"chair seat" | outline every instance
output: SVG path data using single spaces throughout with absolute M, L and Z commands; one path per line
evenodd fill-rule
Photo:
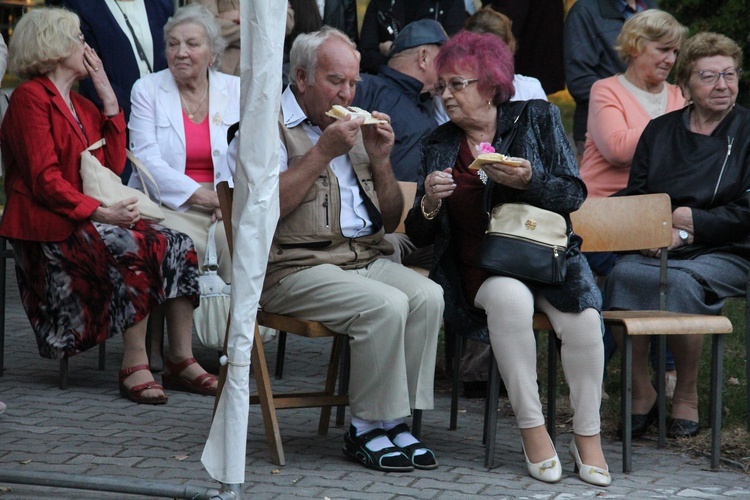
M 675 335 L 698 334 L 725 334 L 732 333 L 733 328 L 729 319 L 723 316 L 704 315 L 680 313 L 654 310 L 634 311 L 618 310 L 616 311 L 604 311 L 603 316 L 605 324 L 624 327 L 629 335 Z
M 264 326 L 274 329 L 291 333 L 308 338 L 320 338 L 331 337 L 337 334 L 321 323 L 268 312 L 260 310 L 258 310 L 257 317 L 258 324 Z

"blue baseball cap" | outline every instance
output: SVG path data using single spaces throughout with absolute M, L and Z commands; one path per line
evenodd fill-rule
M 421 19 L 408 24 L 396 37 L 391 48 L 390 56 L 395 55 L 407 49 L 427 44 L 441 45 L 448 41 L 448 37 L 444 29 L 440 23 L 432 19 Z

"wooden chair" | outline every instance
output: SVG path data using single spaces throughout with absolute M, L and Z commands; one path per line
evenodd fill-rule
M 285 459 L 276 412 L 277 409 L 319 407 L 321 411 L 318 428 L 318 435 L 326 435 L 329 426 L 331 407 L 348 405 L 348 397 L 345 392 L 339 395 L 335 394 L 337 375 L 347 337 L 333 332 L 320 323 L 266 312 L 259 309 L 255 329 L 251 360 L 258 393 L 250 398 L 251 404 L 259 404 L 261 408 L 267 440 L 271 453 L 272 464 L 285 465 Z M 332 338 L 332 346 L 324 389 L 319 392 L 274 394 L 270 382 L 270 378 L 263 345 L 258 328 L 258 324 L 308 338 Z M 218 184 L 217 188 L 231 255 L 233 250 L 232 228 L 231 224 L 232 214 L 232 191 L 226 181 Z M 221 379 L 219 387 L 223 386 L 225 380 Z M 226 370 L 222 370 L 222 376 L 225 377 Z
M 661 248 L 660 287 L 660 311 L 604 311 L 603 321 L 623 336 L 622 363 L 622 396 L 623 472 L 628 473 L 632 468 L 632 437 L 631 433 L 632 395 L 632 336 L 659 335 L 659 360 L 657 373 L 658 433 L 658 447 L 664 447 L 666 438 L 665 417 L 666 413 L 664 360 L 667 335 L 707 334 L 712 336 L 712 346 L 710 410 L 710 421 L 712 438 L 711 467 L 718 468 L 720 459 L 721 391 L 724 334 L 732 333 L 732 324 L 726 317 L 675 313 L 664 311 L 667 291 L 667 247 L 672 243 L 672 210 L 669 196 L 665 194 L 587 199 L 579 211 L 571 214 L 574 229 L 583 239 L 582 250 L 588 252 L 622 252 Z

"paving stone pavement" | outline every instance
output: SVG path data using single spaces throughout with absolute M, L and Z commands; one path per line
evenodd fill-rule
M 309 498 L 374 499 L 417 498 L 457 499 L 490 497 L 507 498 L 560 499 L 592 497 L 611 498 L 750 498 L 750 478 L 740 470 L 725 466 L 712 472 L 708 458 L 686 454 L 673 449 L 657 449 L 654 440 L 635 443 L 632 474 L 621 474 L 621 442 L 605 440 L 604 446 L 614 480 L 609 489 L 593 487 L 579 480 L 566 450 L 572 434 L 562 434 L 556 439 L 565 474 L 559 483 L 551 485 L 533 480 L 526 474 L 518 429 L 504 401 L 500 410 L 494 468 L 484 468 L 481 440 L 483 401 L 460 399 L 459 430 L 448 431 L 450 397 L 446 380 L 437 384 L 435 410 L 424 412 L 422 439 L 434 449 L 441 465 L 437 470 L 398 474 L 376 473 L 347 460 L 341 453 L 343 429 L 333 427 L 326 437 L 316 435 L 318 413 L 315 409 L 283 410 L 278 413 L 287 464 L 276 468 L 269 460 L 259 407 L 250 407 L 244 498 L 261 499 Z M 139 482 L 151 481 L 208 488 L 218 487 L 201 466 L 200 457 L 208 432 L 214 399 L 171 391 L 168 406 L 136 405 L 119 396 L 116 377 L 122 351 L 121 338 L 107 341 L 106 371 L 98 371 L 96 348 L 70 359 L 69 389 L 58 389 L 58 362 L 41 358 L 19 300 L 12 268 L 8 273 L 7 321 L 5 371 L 0 381 L 0 399 L 9 405 L 0 418 L 0 470 L 74 474 Z M 329 341 L 309 341 L 289 336 L 283 381 L 274 382 L 276 388 L 304 388 L 322 380 Z M 0 499 L 138 499 L 142 496 L 5 483 L 0 482 Z M 196 346 L 196 356 L 209 370 L 219 370 L 215 352 Z M 268 359 L 274 360 L 275 344 L 267 344 Z

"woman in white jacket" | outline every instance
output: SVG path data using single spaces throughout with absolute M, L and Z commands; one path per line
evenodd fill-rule
M 198 5 L 180 8 L 165 26 L 168 69 L 142 78 L 134 85 L 131 97 L 132 113 L 129 124 L 131 150 L 150 169 L 159 190 L 149 189 L 154 197 L 160 196 L 161 202 L 167 209 L 163 224 L 186 233 L 194 240 L 201 264 L 203 260 L 209 224 L 221 218 L 215 184 L 231 178 L 226 163 L 227 129 L 239 119 L 240 81 L 238 77 L 222 74 L 212 68 L 219 67 L 224 43 L 213 16 L 204 8 Z M 226 282 L 231 281 L 231 267 L 223 229 L 219 224 L 216 237 L 219 262 L 219 273 Z M 139 188 L 142 180 L 135 175 L 129 185 Z
M 205 255 L 208 230 L 212 222 L 222 219 L 215 184 L 231 178 L 226 162 L 228 127 L 239 120 L 240 78 L 218 72 L 226 43 L 213 15 L 203 6 L 192 5 L 178 9 L 164 27 L 168 69 L 141 78 L 134 84 L 131 95 L 130 149 L 150 170 L 157 184 L 149 187 L 149 193 L 164 206 L 166 217 L 162 224 L 187 234 L 192 238 L 201 265 Z M 223 224 L 217 224 L 216 239 L 219 274 L 226 283 L 231 282 L 231 262 Z M 128 184 L 139 189 L 143 180 L 134 174 Z

